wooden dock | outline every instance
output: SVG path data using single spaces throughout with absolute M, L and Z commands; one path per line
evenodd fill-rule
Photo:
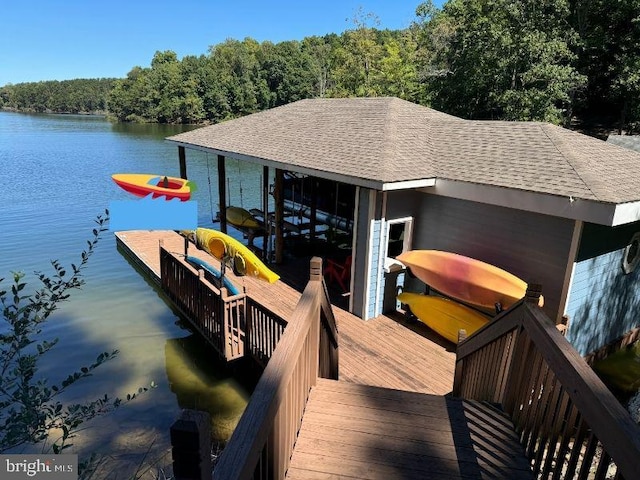
M 367 385 L 441 395 L 448 393 L 452 390 L 455 364 L 454 346 L 441 339 L 422 324 L 405 325 L 400 318 L 381 316 L 371 320 L 365 321 L 340 308 L 333 307 L 340 338 L 340 380 Z M 160 270 L 159 241 L 168 250 L 178 254 L 184 254 L 184 238 L 173 231 L 128 231 L 115 233 L 118 247 L 146 272 L 155 282 L 159 282 Z M 249 277 L 237 277 L 227 269 L 227 275 L 234 285 L 245 289 L 250 296 L 284 318 L 289 318 L 301 297 L 301 292 L 281 281 L 271 284 Z M 206 261 L 215 267 L 219 267 L 219 262 L 208 254 L 191 244 L 187 253 Z M 276 265 L 273 269 L 279 273 Z M 301 274 L 308 278 L 308 273 Z M 308 262 L 305 267 L 308 272 Z

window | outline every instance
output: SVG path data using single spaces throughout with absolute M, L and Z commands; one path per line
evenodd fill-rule
M 406 217 L 387 221 L 387 227 L 385 261 L 385 273 L 403 268 L 403 265 L 394 259 L 403 252 L 410 250 L 411 246 L 412 225 L 413 217 Z

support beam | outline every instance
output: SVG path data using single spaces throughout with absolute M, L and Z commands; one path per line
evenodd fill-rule
M 283 186 L 283 170 L 279 169 L 276 169 L 275 178 L 275 187 L 274 191 L 275 203 L 275 263 L 280 265 L 283 261 L 284 253 L 284 240 L 283 231 L 284 209 Z
M 180 178 L 187 179 L 186 157 L 185 147 L 179 145 L 178 150 L 179 156 L 179 160 Z
M 218 179 L 219 201 L 219 213 L 220 229 L 223 233 L 227 234 L 226 207 L 226 179 L 225 160 L 225 156 L 221 155 L 217 155 L 218 165 Z
M 184 146 L 179 146 L 178 149 L 179 158 L 179 162 L 180 178 L 187 179 L 186 156 L 186 150 Z M 189 243 L 188 239 L 185 235 L 184 242 L 184 251 L 185 255 L 187 255 Z
M 311 241 L 315 240 L 316 236 L 316 220 L 317 198 L 317 180 L 315 177 L 311 177 L 310 187 L 311 191 L 310 192 L 311 205 L 310 206 L 310 239 Z
M 268 249 L 268 244 L 270 240 L 270 235 L 271 233 L 268 227 L 269 201 L 268 195 L 269 195 L 269 166 L 263 166 L 262 205 L 263 210 L 264 228 L 267 229 L 267 234 L 264 238 L 263 243 L 263 260 L 268 261 L 272 259 L 267 259 Z

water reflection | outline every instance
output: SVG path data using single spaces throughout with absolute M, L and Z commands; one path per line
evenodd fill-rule
M 249 396 L 243 386 L 233 377 L 233 373 L 216 359 L 215 352 L 199 337 L 193 334 L 186 337 L 169 339 L 165 342 L 165 358 L 166 372 L 170 389 L 176 396 L 179 406 L 184 409 L 194 409 L 208 412 L 211 416 L 212 440 L 216 443 L 226 443 L 236 426 L 247 404 Z

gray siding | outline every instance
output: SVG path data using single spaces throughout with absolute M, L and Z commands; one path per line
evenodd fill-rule
M 626 275 L 622 269 L 622 262 L 625 246 L 635 232 L 640 230 L 640 222 L 629 225 L 613 228 L 589 224 L 584 226 L 577 261 L 574 267 L 573 279 L 567 309 L 570 320 L 567 338 L 581 354 L 585 355 L 609 343 L 640 324 L 640 272 L 637 268 L 633 273 Z
M 413 240 L 413 249 L 435 249 L 453 252 L 481 260 L 510 272 L 527 282 L 542 284 L 545 298 L 545 311 L 553 320 L 564 306 L 560 302 L 573 232 L 574 222 L 570 220 L 468 201 L 442 197 L 424 193 L 419 195 L 411 213 L 415 218 Z M 388 211 L 404 211 L 412 197 L 399 197 L 388 204 Z M 414 279 L 407 289 L 419 287 Z

